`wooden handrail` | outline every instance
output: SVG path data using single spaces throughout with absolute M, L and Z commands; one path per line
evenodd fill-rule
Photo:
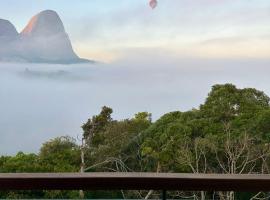
M 5 173 L 0 174 L 0 190 L 37 190 L 41 189 L 48 190 L 77 190 L 81 189 L 88 190 L 116 190 L 120 189 L 127 190 L 165 190 L 204 191 L 270 191 L 270 175 L 237 175 L 215 174 L 192 174 L 170 173 L 11 173 L 13 174 Z

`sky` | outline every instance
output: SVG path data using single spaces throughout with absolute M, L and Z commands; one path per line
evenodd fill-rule
M 231 59 L 240 58 L 257 58 L 262 59 L 269 58 L 270 46 L 270 28 L 269 24 L 270 16 L 270 0 L 264 0 L 158 0 L 158 7 L 153 10 L 148 6 L 148 0 L 78 0 L 74 1 L 58 0 L 15 0 L 3 1 L 0 1 L 0 18 L 4 18 L 10 20 L 20 32 L 23 29 L 31 17 L 41 11 L 47 9 L 55 10 L 60 16 L 72 41 L 75 51 L 82 57 L 88 58 L 110 63 L 119 60 L 138 54 L 144 54 L 144 52 L 157 51 L 176 56 L 187 57 L 212 58 L 227 58 Z

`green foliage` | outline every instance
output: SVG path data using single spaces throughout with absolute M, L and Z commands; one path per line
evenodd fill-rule
M 0 157 L 0 173 L 14 173 L 53 172 L 78 172 L 80 167 L 80 151 L 74 139 L 67 136 L 53 139 L 43 144 L 39 153 L 40 154 L 25 154 L 21 152 L 14 156 L 4 156 Z M 78 198 L 78 191 L 8 191 L 0 193 L 0 198 L 9 199 L 18 199 L 27 198 L 31 199 L 36 198 Z
M 35 154 L 24 154 L 23 152 L 19 152 L 16 156 L 12 157 L 6 157 L 2 156 L 0 160 L 1 160 L 0 165 L 1 163 L 1 169 L 0 167 L 1 172 L 5 173 L 6 172 L 14 173 L 31 172 L 39 172 L 43 170 L 39 164 L 39 157 Z
M 230 83 L 224 85 L 215 85 L 212 89 L 203 105 L 201 105 L 199 110 L 193 110 L 186 112 L 174 112 L 166 114 L 158 120 L 145 131 L 142 136 L 142 144 L 141 153 L 148 159 L 155 163 L 150 170 L 153 171 L 159 166 L 163 171 L 184 171 L 191 170 L 195 172 L 214 171 L 218 172 L 223 170 L 218 162 L 215 158 L 216 154 L 220 154 L 225 158 L 227 153 L 232 153 L 237 154 L 238 149 L 242 148 L 243 136 L 247 137 L 254 142 L 247 141 L 245 145 L 249 145 L 249 150 L 246 149 L 250 155 L 255 157 L 259 155 L 261 151 L 266 151 L 260 148 L 270 140 L 270 126 L 269 97 L 262 92 L 251 88 L 239 89 Z M 226 145 L 229 141 L 232 152 L 227 152 Z M 207 170 L 204 163 L 207 159 Z M 223 162 L 223 158 L 219 161 Z
M 252 126 L 251 128 L 255 134 L 261 136 L 264 140 L 269 141 L 270 141 L 270 108 L 263 110 L 255 115 L 254 118 L 254 119 L 251 124 Z
M 266 108 L 269 108 L 269 97 L 262 92 L 252 88 L 239 89 L 235 86 L 231 84 L 226 84 L 224 85 L 214 85 L 205 102 L 205 104 L 200 107 L 202 112 L 204 116 L 210 118 L 214 121 L 219 122 L 227 122 L 234 119 L 239 116 L 250 117 L 255 113 Z
M 135 115 L 135 117 L 131 119 L 126 119 L 121 121 L 111 120 L 111 122 L 104 125 L 101 129 L 103 129 L 92 138 L 96 137 L 103 138 L 97 144 L 97 140 L 95 140 L 95 144 L 88 148 L 86 156 L 87 156 L 87 162 L 88 170 L 104 171 L 112 170 L 119 166 L 123 171 L 130 169 L 136 169 L 137 167 L 133 166 L 138 164 L 137 159 L 138 157 L 137 152 L 139 152 L 138 140 L 141 133 L 143 131 L 151 125 L 151 114 L 144 112 Z
M 83 132 L 84 130 L 83 136 L 87 143 L 88 143 L 91 141 L 93 144 L 98 143 L 103 139 L 99 137 L 98 133 L 103 132 L 107 124 L 109 124 L 112 120 L 111 115 L 113 111 L 111 108 L 104 106 L 101 111 L 99 115 L 96 115 L 94 116 L 90 119 L 82 126 Z
M 43 167 L 43 171 L 52 172 L 78 172 L 80 167 L 80 149 L 75 140 L 74 139 L 67 136 L 63 137 L 59 137 L 44 143 L 40 150 L 39 157 L 40 162 Z
M 176 148 L 184 142 L 188 138 L 192 135 L 192 130 L 187 121 L 190 113 L 172 112 L 165 115 L 158 120 L 143 133 L 142 140 L 143 141 L 141 150 L 143 155 L 148 157 L 156 163 L 156 170 L 161 170 L 163 169 L 157 169 L 161 166 L 169 168 L 167 170 L 172 168 L 173 164 L 175 161 L 175 152 Z
M 152 121 L 152 117 L 151 113 L 145 112 L 140 112 L 134 115 L 136 116 L 133 118 L 133 120 L 138 121 L 142 121 L 151 122 Z

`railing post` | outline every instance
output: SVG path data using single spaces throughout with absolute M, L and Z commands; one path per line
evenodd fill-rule
M 162 200 L 167 200 L 167 191 L 166 190 L 162 190 Z

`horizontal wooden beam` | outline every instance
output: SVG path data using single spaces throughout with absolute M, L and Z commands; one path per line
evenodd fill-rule
M 116 190 L 120 189 L 127 190 L 147 190 L 151 189 L 156 190 L 164 190 L 205 191 L 270 191 L 270 175 L 236 175 L 214 174 L 192 174 L 170 173 L 28 173 L 16 173 L 12 174 L 6 173 L 8 174 L 0 174 L 0 190 L 77 190 L 81 189 L 86 190 Z

